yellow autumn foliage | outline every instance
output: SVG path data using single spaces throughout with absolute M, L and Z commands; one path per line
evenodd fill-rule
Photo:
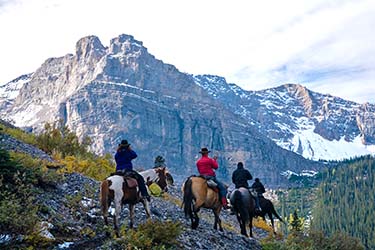
M 75 156 L 67 156 L 59 161 L 65 166 L 58 171 L 69 173 L 76 172 L 97 180 L 102 180 L 109 176 L 115 169 L 113 162 L 111 160 L 111 156 L 109 155 L 99 157 L 82 159 Z

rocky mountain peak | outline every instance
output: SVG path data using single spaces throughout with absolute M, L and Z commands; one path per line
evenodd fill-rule
M 122 34 L 117 37 L 112 39 L 111 38 L 110 45 L 110 49 L 109 47 L 110 54 L 123 54 L 134 53 L 142 51 L 146 51 L 148 50 L 144 47 L 142 42 L 135 39 L 134 38 L 133 36 L 125 34 Z
M 94 36 L 86 36 L 88 37 L 81 38 L 76 44 L 76 56 L 78 61 L 82 59 L 88 59 L 94 57 L 97 59 L 102 57 L 105 53 L 107 49 L 103 46 L 98 37 Z
M 312 92 L 305 87 L 299 84 L 286 84 L 282 86 L 290 93 L 292 97 L 298 99 L 303 106 L 307 116 L 310 117 L 313 115 L 313 110 L 314 110 L 313 106 L 314 102 L 311 93 Z

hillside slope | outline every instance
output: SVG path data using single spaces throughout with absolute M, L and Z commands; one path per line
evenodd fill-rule
M 14 232 L 10 233 L 2 227 L 0 233 L 0 248 L 25 248 L 33 246 L 38 248 L 51 249 L 123 249 L 124 245 L 118 240 L 112 238 L 112 227 L 105 227 L 101 214 L 98 201 L 99 182 L 76 173 L 63 175 L 61 180 L 56 185 L 37 189 L 35 202 L 38 206 L 43 208 L 36 214 L 38 223 L 36 225 L 41 229 L 35 229 L 37 234 L 43 235 L 43 240 L 34 236 L 34 240 L 28 236 Z M 166 221 L 180 222 L 182 226 L 182 233 L 177 239 L 179 245 L 178 249 L 262 249 L 256 239 L 249 239 L 239 235 L 237 231 L 239 227 L 236 223 L 235 218 L 226 212 L 222 212 L 222 218 L 225 229 L 223 233 L 213 229 L 213 216 L 211 212 L 201 211 L 201 223 L 197 230 L 190 229 L 189 221 L 185 219 L 182 208 L 177 204 L 181 202 L 180 187 L 172 186 L 168 195 L 161 197 L 153 197 L 151 203 L 152 221 Z M 0 143 L 0 148 L 9 147 L 14 143 L 19 151 L 28 152 L 39 152 L 33 156 L 45 158 L 45 154 L 37 149 L 31 150 L 32 145 L 27 145 L 13 138 L 1 134 Z M 146 221 L 146 216 L 140 203 L 136 207 L 136 227 Z M 127 225 L 128 208 L 123 209 L 121 224 Z M 264 237 L 265 233 L 261 230 L 256 231 L 258 237 Z

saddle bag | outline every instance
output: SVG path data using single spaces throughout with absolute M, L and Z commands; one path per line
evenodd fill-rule
M 207 179 L 207 183 L 208 187 L 213 188 L 217 188 L 218 184 L 217 186 L 217 183 L 210 179 Z

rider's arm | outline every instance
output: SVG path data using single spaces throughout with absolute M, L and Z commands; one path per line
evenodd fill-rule
M 218 164 L 215 158 L 214 158 L 212 159 L 211 160 L 211 167 L 214 169 L 218 169 Z
M 130 158 L 133 159 L 137 158 L 137 156 L 136 152 L 130 149 L 129 151 L 130 153 Z

